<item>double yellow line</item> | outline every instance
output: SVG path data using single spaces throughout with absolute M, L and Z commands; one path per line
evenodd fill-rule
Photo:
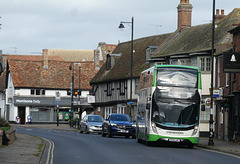
M 46 164 L 53 164 L 53 156 L 54 146 L 54 142 L 48 139 L 44 138 L 43 139 L 49 143 L 49 147 L 48 152 Z

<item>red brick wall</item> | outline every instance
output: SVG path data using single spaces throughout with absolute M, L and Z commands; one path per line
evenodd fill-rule
M 191 26 L 191 22 L 192 10 L 192 6 L 193 5 L 189 4 L 189 0 L 181 0 L 179 5 L 178 6 L 178 29 L 180 30 L 184 28 L 189 27 Z

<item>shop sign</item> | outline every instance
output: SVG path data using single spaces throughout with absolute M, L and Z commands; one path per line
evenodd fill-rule
M 90 104 L 91 103 L 95 103 L 95 96 L 88 95 L 87 98 L 88 103 Z
M 206 106 L 209 107 L 211 106 L 211 98 L 206 98 L 204 101 Z
M 15 106 L 56 106 L 56 105 L 68 107 L 71 106 L 71 99 L 69 98 L 61 98 L 61 100 L 57 102 L 55 98 L 56 97 L 22 97 L 14 96 L 13 101 Z
M 234 53 L 224 53 L 223 56 L 223 71 L 226 73 L 235 73 L 240 72 L 240 53 L 236 53 L 236 52 Z
M 21 99 L 16 99 L 15 103 L 24 103 L 35 104 L 39 104 L 42 102 L 39 100 L 28 100 L 24 99 L 20 100 Z

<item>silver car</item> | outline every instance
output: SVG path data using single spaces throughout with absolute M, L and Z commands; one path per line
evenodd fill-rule
M 87 133 L 87 134 L 91 132 L 92 133 L 97 133 L 101 134 L 102 128 L 102 124 L 104 120 L 102 116 L 98 115 L 85 115 L 80 124 L 80 133 L 84 133 L 83 132 Z

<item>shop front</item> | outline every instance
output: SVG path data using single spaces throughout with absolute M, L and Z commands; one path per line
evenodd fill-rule
M 68 121 L 69 119 L 69 114 L 71 107 L 71 99 L 69 98 L 61 98 L 61 100 L 58 104 L 59 108 L 57 108 L 57 103 L 55 97 L 16 97 L 18 96 L 14 97 L 14 112 L 11 112 L 14 114 L 14 118 L 16 118 L 20 119 L 20 123 L 22 124 L 27 123 L 52 123 L 57 121 L 57 114 L 58 112 L 59 121 Z

